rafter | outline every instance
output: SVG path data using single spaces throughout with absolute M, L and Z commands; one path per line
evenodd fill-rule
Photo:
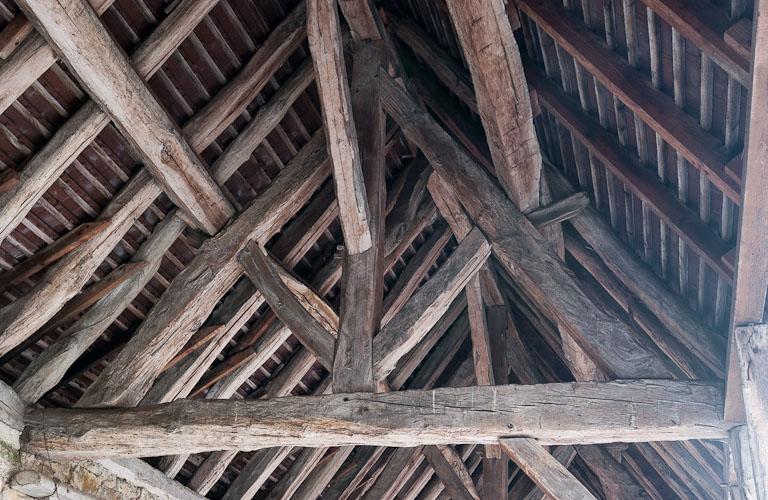
M 519 51 L 501 0 L 449 0 L 447 4 L 472 75 L 475 95 L 490 149 L 497 176 L 511 199 L 524 214 L 539 207 L 541 156 L 534 131 L 530 100 L 526 98 L 527 89 Z
M 257 199 L 227 227 L 205 243 L 196 257 L 174 280 L 126 346 L 79 401 L 82 406 L 109 404 L 137 404 L 164 367 L 184 345 L 197 328 L 211 312 L 218 301 L 243 273 L 235 258 L 249 240 L 254 239 L 263 243 L 279 230 L 321 185 L 327 175 L 325 149 L 322 133 L 318 133 L 280 173 Z M 155 342 L 164 347 L 156 350 Z
M 94 10 L 83 0 L 66 6 L 56 2 L 28 2 L 21 0 L 20 6 L 36 26 L 51 42 L 84 84 L 97 102 L 141 155 L 147 167 L 166 193 L 206 232 L 213 234 L 233 216 L 234 210 L 191 147 L 182 136 L 180 131 L 152 94 L 123 52 L 102 24 Z
M 351 254 L 358 254 L 370 248 L 373 242 L 370 225 L 370 214 L 363 175 L 357 134 L 352 114 L 352 107 L 342 47 L 342 38 L 336 0 L 308 0 L 308 36 L 321 102 L 329 152 L 332 162 L 337 196 L 340 208 L 340 217 L 347 251 Z
M 407 137 L 421 148 L 436 171 L 455 191 L 468 213 L 489 238 L 493 252 L 502 267 L 517 281 L 543 306 L 550 317 L 557 319 L 584 349 L 588 349 L 602 366 L 609 366 L 614 376 L 669 373 L 645 339 L 639 338 L 624 325 L 595 307 L 582 292 L 563 262 L 544 244 L 535 230 L 485 173 L 445 132 L 408 93 L 391 80 L 385 80 L 383 101 L 388 112 L 402 128 Z
M 654 88 L 631 66 L 620 56 L 604 45 L 600 38 L 584 26 L 583 22 L 572 15 L 553 0 L 521 0 L 517 6 L 549 35 L 553 37 L 572 57 L 668 143 L 679 152 L 693 165 L 705 172 L 710 181 L 735 203 L 739 202 L 738 185 L 725 171 L 725 166 L 731 158 L 716 138 L 703 130 L 693 117 L 678 107 L 672 99 Z
M 586 500 L 595 498 L 566 468 L 534 440 L 528 438 L 500 439 L 501 446 L 510 458 L 548 495 L 566 500 Z

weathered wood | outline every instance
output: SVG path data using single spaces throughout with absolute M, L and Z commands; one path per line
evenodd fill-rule
M 712 6 L 704 4 L 695 6 L 683 0 L 640 0 L 659 16 L 720 66 L 744 86 L 748 88 L 751 82 L 749 71 L 750 56 L 746 56 L 735 50 L 727 43 L 718 27 L 712 25 L 711 19 L 720 17 L 724 14 Z
M 46 323 L 68 300 L 76 295 L 88 281 L 94 272 L 136 220 L 161 192 L 146 170 L 141 170 L 109 203 L 96 220 L 108 222 L 103 230 L 93 236 L 50 267 L 30 292 L 0 310 L 0 353 L 5 353 L 20 344 Z
M 329 154 L 332 160 L 335 187 L 340 209 L 340 217 L 347 253 L 358 254 L 370 248 L 373 243 L 370 226 L 370 216 L 356 129 L 352 114 L 352 107 L 342 47 L 342 38 L 336 0 L 307 0 L 307 33 L 321 101 Z
M 509 461 L 507 457 L 499 458 L 491 458 L 484 455 L 482 465 L 482 471 L 483 471 L 480 495 L 483 500 L 489 500 L 501 498 L 519 498 L 517 497 L 508 497 L 509 467 Z
M 638 380 L 597 383 L 569 383 L 526 386 L 484 386 L 375 394 L 360 393 L 322 396 L 290 397 L 261 401 L 182 400 L 169 404 L 135 408 L 105 409 L 30 409 L 26 418 L 24 450 L 52 457 L 158 456 L 183 452 L 195 453 L 223 449 L 247 450 L 273 446 L 308 446 L 312 447 L 354 445 L 401 446 L 458 443 L 491 444 L 501 437 L 528 436 L 547 444 L 626 442 L 654 440 L 721 439 L 727 435 L 727 426 L 722 419 L 722 386 L 691 381 L 662 381 Z
M 258 95 L 276 71 L 306 38 L 306 2 L 300 1 L 286 17 L 272 32 L 234 79 L 229 82 L 213 99 L 188 122 L 184 126 L 184 132 L 193 148 L 197 150 L 213 142 L 245 109 Z
M 532 482 L 528 476 L 524 476 L 517 479 L 509 490 L 509 498 L 518 498 L 524 500 L 541 500 L 549 497 L 543 492 Z M 574 447 L 569 445 L 556 446 L 551 448 L 551 453 L 552 457 L 568 469 L 571 463 L 576 456 L 576 451 Z
M 333 451 L 330 457 L 326 457 L 306 478 L 302 484 L 295 492 L 294 497 L 298 500 L 314 500 L 320 497 L 323 492 L 325 487 L 341 468 L 354 449 L 354 447 L 341 447 Z
M 32 26 L 23 14 L 17 14 L 3 29 L 0 33 L 0 58 L 7 59 L 12 52 L 16 49 L 33 30 Z
M 473 231 L 460 244 L 435 275 L 417 291 L 403 308 L 381 331 L 373 340 L 374 359 L 374 376 L 377 381 L 384 380 L 391 371 L 395 369 L 397 362 L 413 348 L 429 331 L 445 312 L 469 280 L 484 263 L 490 253 L 490 246 L 478 229 Z
M 20 222 L 43 194 L 69 165 L 99 133 L 108 124 L 108 116 L 100 110 L 97 104 L 91 101 L 86 103 L 61 127 L 57 131 L 44 147 L 25 163 L 21 175 L 21 181 L 13 190 L 3 193 L 0 198 L 0 241 L 6 237 Z M 131 63 L 141 77 L 147 79 L 152 76 L 215 4 L 217 0 L 184 0 L 178 4 L 174 10 L 135 51 L 131 58 Z M 38 34 L 29 38 L 40 38 Z M 0 66 L 2 74 L 4 66 Z
M 742 18 L 737 21 L 725 31 L 723 38 L 728 45 L 742 57 L 748 61 L 751 61 L 752 29 L 752 23 L 750 19 Z
M 766 173 L 766 164 L 763 160 L 768 152 L 768 112 L 768 49 L 768 14 L 764 11 L 765 4 L 761 2 L 755 5 L 753 24 L 753 56 L 751 72 L 750 109 L 744 151 L 743 186 L 738 243 L 735 284 L 732 293 L 732 311 L 729 340 L 726 393 L 726 417 L 735 421 L 743 420 L 743 408 L 740 370 L 735 345 L 734 328 L 746 324 L 763 322 L 766 294 L 768 287 L 768 250 L 762 242 L 768 220 L 768 204 L 763 196 L 768 180 Z
M 514 462 L 547 494 L 559 499 L 594 499 L 595 497 L 558 461 L 533 439 L 525 438 L 517 438 L 513 439 L 504 439 L 500 440 L 501 447 Z
M 517 6 L 549 35 L 614 95 L 692 164 L 706 172 L 711 181 L 732 200 L 739 203 L 739 187 L 725 172 L 725 166 L 731 158 L 716 138 L 702 130 L 698 123 L 693 117 L 677 107 L 672 99 L 654 88 L 618 54 L 609 48 L 578 19 L 566 11 L 555 0 L 522 0 Z
M 752 326 L 738 327 L 734 332 L 735 347 L 738 353 L 743 395 L 749 439 L 749 447 L 754 478 L 758 499 L 768 498 L 768 404 L 768 325 L 763 324 Z
M 339 4 L 344 15 L 351 30 L 354 40 L 377 40 L 381 38 L 381 34 L 378 26 L 375 12 L 375 8 L 371 0 L 339 0 Z
M 472 76 L 478 108 L 487 137 L 497 176 L 511 199 L 524 214 L 539 207 L 539 190 L 541 166 L 541 156 L 533 125 L 532 113 L 519 51 L 501 0 L 451 0 L 447 3 Z
M 437 475 L 443 483 L 447 492 L 453 499 L 460 500 L 479 500 L 479 496 L 471 477 L 463 461 L 454 448 L 450 446 L 440 445 L 442 446 L 426 446 L 422 449 L 422 453 L 434 470 Z
M 242 271 L 235 257 L 250 239 L 265 242 L 282 227 L 321 185 L 327 174 L 325 147 L 321 132 L 317 134 L 280 173 L 252 205 L 216 236 L 206 241 L 196 257 L 174 280 L 126 346 L 83 396 L 79 404 L 83 406 L 102 405 L 126 405 L 138 403 L 162 369 L 185 344 L 197 328 L 208 316 L 218 301 L 241 275 Z
M 561 223 L 574 217 L 589 205 L 589 198 L 587 194 L 582 191 L 556 201 L 532 212 L 527 215 L 528 219 L 537 229 L 541 229 L 550 225 Z
M 647 498 L 647 494 L 617 460 L 607 451 L 597 446 L 577 446 L 576 448 L 579 454 L 585 461 L 599 479 L 607 498 L 638 499 Z
M 722 360 L 718 354 L 724 351 L 720 335 L 702 321 L 668 286 L 619 240 L 611 229 L 593 209 L 587 208 L 570 222 L 579 234 L 600 257 L 605 264 L 624 286 L 651 311 L 665 327 L 714 370 L 722 370 Z M 573 190 L 565 178 L 553 169 L 548 169 L 549 178 L 554 192 L 559 196 L 565 196 Z
M 168 497 L 183 500 L 199 500 L 203 498 L 177 482 L 172 480 L 147 463 L 139 459 L 126 458 L 122 459 L 107 459 L 99 460 L 99 464 L 115 475 L 133 484 L 141 487 L 161 498 Z
M 313 81 L 314 75 L 310 61 L 305 61 L 264 105 L 260 107 L 246 127 L 241 130 L 225 150 L 215 161 L 211 167 L 217 182 L 227 179 L 243 164 L 248 160 L 255 150 L 281 121 L 291 108 L 291 106 Z M 267 73 L 259 72 L 258 78 L 266 80 Z M 184 131 L 191 131 L 193 127 L 187 126 Z
M 384 301 L 382 321 L 383 325 L 387 324 L 404 306 L 421 283 L 429 270 L 434 265 L 452 236 L 450 229 L 446 226 L 436 228 L 410 260 L 388 292 Z
M 527 75 L 533 87 L 537 89 L 541 105 L 551 113 L 585 146 L 589 149 L 590 153 L 604 165 L 615 178 L 628 185 L 633 192 L 652 208 L 662 221 L 683 238 L 685 242 L 695 248 L 718 273 L 726 279 L 732 279 L 732 274 L 722 262 L 722 257 L 730 250 L 730 246 L 725 242 L 706 224 L 698 219 L 697 214 L 678 199 L 651 170 L 642 167 L 630 153 L 606 130 L 595 120 L 582 112 L 574 101 L 566 96 L 536 68 L 527 65 Z
M 101 107 L 142 156 L 145 163 L 167 194 L 193 218 L 200 227 L 211 235 L 221 228 L 234 213 L 234 209 L 210 176 L 202 163 L 171 119 L 133 68 L 125 54 L 111 37 L 93 10 L 82 0 L 65 5 L 55 2 L 21 2 L 20 6 L 39 31 L 43 33 L 72 68 Z
M 382 70 L 383 52 L 380 43 L 359 43 L 353 55 L 351 91 L 351 109 L 356 125 L 362 169 L 369 210 L 372 247 L 360 253 L 347 252 L 342 273 L 341 319 L 333 363 L 333 384 L 335 392 L 369 392 L 374 390 L 372 340 L 381 322 L 383 293 L 384 235 L 384 225 L 386 194 L 384 144 L 385 116 L 380 105 L 379 74 Z
M 276 315 L 308 349 L 312 351 L 321 363 L 330 370 L 333 364 L 333 352 L 335 341 L 334 336 L 307 309 L 294 294 L 280 276 L 271 260 L 257 244 L 252 241 L 246 245 L 239 255 L 238 260 L 243 267 L 247 276 L 262 293 Z
M 563 262 L 552 251 L 533 227 L 506 197 L 492 180 L 446 133 L 409 94 L 390 79 L 384 79 L 382 96 L 385 108 L 401 127 L 408 138 L 424 152 L 435 170 L 454 190 L 470 216 L 491 242 L 493 252 L 501 265 L 528 293 L 538 301 L 551 318 L 556 318 L 578 342 L 581 347 L 590 353 L 599 364 L 616 377 L 646 375 L 657 377 L 668 372 L 652 347 L 621 323 L 597 308 L 588 300 Z
M 29 258 L 23 261 L 13 268 L 0 274 L 0 292 L 38 273 L 70 252 L 103 230 L 107 225 L 106 221 L 95 222 L 82 224 Z

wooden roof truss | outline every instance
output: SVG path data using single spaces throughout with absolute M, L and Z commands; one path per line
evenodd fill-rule
M 97 459 L 113 469 L 145 470 L 148 462 L 163 473 L 175 497 L 254 498 L 721 498 L 768 499 L 768 358 L 764 313 L 768 274 L 764 167 L 767 93 L 764 14 L 755 0 L 753 16 L 741 0 L 693 5 L 679 0 L 467 0 L 374 2 L 370 0 L 216 1 L 3 0 L 0 64 L 0 266 L 0 352 L 3 376 L 26 411 L 22 450 L 51 459 Z

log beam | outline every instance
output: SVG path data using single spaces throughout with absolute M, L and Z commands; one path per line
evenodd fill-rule
M 68 458 L 123 456 L 153 456 L 230 449 L 248 450 L 276 446 L 320 447 L 350 445 L 399 446 L 465 443 L 491 444 L 503 437 L 531 437 L 545 444 L 600 443 L 725 438 L 728 428 L 722 419 L 722 386 L 692 381 L 633 380 L 625 381 L 546 384 L 526 386 L 486 386 L 406 391 L 378 394 L 363 393 L 280 398 L 261 401 L 182 400 L 168 404 L 135 408 L 87 409 L 30 409 L 27 414 L 23 450 L 44 456 Z
M 55 1 L 22 1 L 18 4 L 35 26 L 49 41 L 82 81 L 94 99 L 141 155 L 146 165 L 171 199 L 184 210 L 204 230 L 210 234 L 216 233 L 234 214 L 234 209 L 192 148 L 182 136 L 181 132 L 147 87 L 126 56 L 102 24 L 96 12 L 83 0 L 63 4 Z
M 448 0 L 448 5 L 453 23 L 472 75 L 477 105 L 483 123 L 497 176 L 510 198 L 523 213 L 527 213 L 539 207 L 539 197 L 541 170 L 541 155 L 533 124 L 532 112 L 519 51 L 502 0 Z
M 352 107 L 342 47 L 342 37 L 336 0 L 307 0 L 307 32 L 321 103 L 329 153 L 332 161 L 336 192 L 340 210 L 340 218 L 347 252 L 357 254 L 370 248 L 373 242 L 370 225 L 370 215 L 361 163 L 357 134 L 352 114 Z

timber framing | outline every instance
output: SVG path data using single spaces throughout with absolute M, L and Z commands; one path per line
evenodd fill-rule
M 76 466 L 83 458 L 141 489 L 166 498 L 462 498 L 704 498 L 768 499 L 765 299 L 768 281 L 764 235 L 765 38 L 765 2 L 723 1 L 629 0 L 273 0 L 181 0 L 170 2 L 91 0 L 6 0 L 0 11 L 0 383 L 0 448 L 36 460 Z M 59 476 L 8 467 L 0 453 L 0 491 L 49 491 Z M 57 492 L 76 496 L 78 485 L 61 483 Z

